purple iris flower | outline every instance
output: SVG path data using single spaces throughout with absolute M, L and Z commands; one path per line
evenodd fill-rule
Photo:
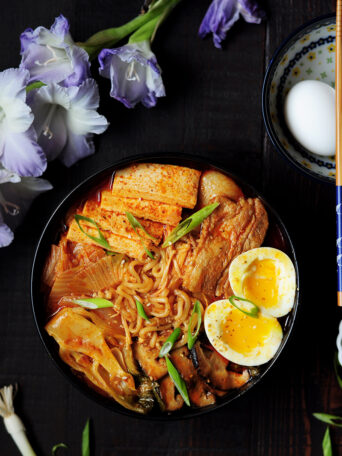
M 49 30 L 41 26 L 34 30 L 30 29 L 25 30 L 21 35 L 21 51 L 22 59 L 20 67 L 29 70 L 30 74 L 30 79 L 29 83 L 36 81 L 47 83 L 55 82 L 67 87 L 69 86 L 78 85 L 90 76 L 90 70 L 89 57 L 86 51 L 76 45 L 75 44 L 69 32 L 69 24 L 67 19 L 62 15 L 60 15 Z
M 13 240 L 14 236 L 13 231 L 21 222 L 29 208 L 34 198 L 41 193 L 51 189 L 51 185 L 47 180 L 31 177 L 21 177 L 17 174 L 7 169 L 0 165 L 0 247 L 7 247 Z
M 128 44 L 116 49 L 104 49 L 99 53 L 100 74 L 111 81 L 111 87 L 110 96 L 120 101 L 128 108 L 133 108 L 137 103 L 141 102 L 144 106 L 149 108 L 155 106 L 158 98 L 166 95 L 161 75 L 161 70 L 154 54 L 151 50 L 149 41 L 140 42 Z
M 47 162 L 46 157 L 41 147 L 37 144 L 35 132 L 32 127 L 33 119 L 33 115 L 31 109 L 26 103 L 26 87 L 29 77 L 29 72 L 24 69 L 8 69 L 0 73 L 0 163 L 5 167 L 21 176 L 40 176 L 46 168 Z
M 261 10 L 256 1 L 252 0 L 213 0 L 208 9 L 199 29 L 199 36 L 202 38 L 211 32 L 213 35 L 214 46 L 221 49 L 221 43 L 226 37 L 228 31 L 239 18 L 241 14 L 246 22 L 259 24 L 265 16 L 265 12 Z

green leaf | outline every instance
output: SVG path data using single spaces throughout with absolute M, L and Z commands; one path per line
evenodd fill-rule
M 66 444 L 62 443 L 58 443 L 60 444 L 57 444 L 52 447 L 52 451 L 51 452 L 53 456 L 55 455 L 58 449 L 62 448 L 66 449 L 68 448 Z
M 313 416 L 317 419 L 330 425 L 338 427 L 342 427 L 342 417 L 334 415 L 323 413 L 313 413 Z
M 201 325 L 202 319 L 200 302 L 196 299 L 189 323 L 188 330 L 188 348 L 190 351 L 193 347 L 196 341 Z M 196 330 L 194 334 L 192 334 L 191 323 L 192 323 L 192 319 L 194 314 L 197 314 L 197 321 Z
M 83 430 L 82 435 L 82 456 L 90 456 L 90 419 L 88 419 Z
M 81 299 L 77 299 L 73 300 L 74 303 L 85 308 L 90 309 L 97 309 L 113 307 L 113 303 L 111 301 L 101 298 L 83 298 Z
M 234 295 L 228 298 L 231 304 L 243 313 L 249 316 L 254 318 L 258 318 L 259 308 L 258 306 L 251 301 L 248 300 L 241 297 L 235 296 Z M 250 310 L 243 309 L 241 306 L 236 303 L 236 301 L 240 301 L 245 302 L 249 304 Z
M 341 370 L 341 366 L 338 359 L 338 352 L 335 352 L 334 361 L 334 368 L 337 380 L 340 388 L 342 389 L 342 385 Z
M 219 206 L 219 202 L 217 202 L 204 207 L 190 216 L 179 224 L 174 229 L 170 234 L 165 241 L 162 246 L 163 248 L 167 247 L 171 245 L 187 234 L 202 223 L 204 219 L 205 219 Z
M 323 456 L 332 456 L 332 447 L 331 443 L 330 432 L 329 427 L 327 427 L 323 439 L 322 444 Z
M 41 87 L 46 86 L 46 84 L 40 81 L 35 81 L 37 82 L 34 82 L 30 84 L 26 87 L 26 91 L 27 93 L 34 89 L 36 89 Z
M 150 250 L 148 250 L 144 243 L 140 234 L 137 230 L 137 228 L 138 228 L 142 229 L 145 234 L 150 238 L 154 240 L 156 240 L 156 238 L 155 238 L 148 233 L 139 222 L 130 212 L 126 211 L 126 215 L 128 220 L 136 234 L 138 235 L 142 243 L 144 249 L 146 253 L 151 259 L 155 259 L 154 255 L 153 254 Z
M 180 328 L 176 328 L 172 333 L 167 339 L 163 345 L 159 353 L 159 357 L 163 357 L 167 355 L 170 352 L 181 333 L 181 332 Z
M 151 321 L 150 320 L 147 315 L 141 302 L 136 298 L 135 299 L 136 305 L 138 314 L 144 319 L 147 321 Z
M 165 356 L 165 360 L 167 365 L 168 372 L 178 391 L 182 397 L 187 406 L 190 406 L 190 402 L 185 382 L 181 376 L 180 375 L 178 371 L 167 356 Z
M 104 248 L 108 250 L 112 250 L 109 244 L 100 230 L 100 229 L 97 223 L 92 219 L 88 217 L 83 216 L 79 214 L 75 214 L 74 217 L 81 231 L 88 237 L 100 245 Z M 97 229 L 99 236 L 100 237 L 96 237 L 89 234 L 83 229 L 80 223 L 81 220 L 87 221 L 93 225 Z

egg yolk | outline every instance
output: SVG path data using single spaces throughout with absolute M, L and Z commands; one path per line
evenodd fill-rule
M 258 305 L 260 305 L 266 308 L 276 306 L 278 299 L 277 268 L 275 262 L 270 259 L 261 259 L 263 260 L 255 259 L 248 267 L 246 271 L 246 276 L 243 282 L 243 293 L 246 298 Z
M 274 319 L 265 317 L 261 315 L 257 318 L 251 317 L 234 308 L 229 314 L 223 323 L 221 339 L 225 343 L 232 349 L 237 352 L 245 355 L 251 353 L 256 347 L 264 345 L 274 327 Z

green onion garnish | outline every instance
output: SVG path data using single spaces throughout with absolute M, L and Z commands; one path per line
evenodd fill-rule
M 111 248 L 108 242 L 105 238 L 100 229 L 97 223 L 92 219 L 88 217 L 83 216 L 79 214 L 75 214 L 74 217 L 81 231 L 88 237 L 100 245 L 107 250 L 111 251 Z M 87 221 L 93 225 L 94 225 L 98 232 L 99 236 L 100 237 L 96 237 L 89 234 L 83 229 L 80 223 L 81 219 Z
M 89 309 L 96 309 L 113 307 L 113 303 L 111 301 L 101 298 L 84 298 L 80 299 L 77 299 L 73 300 L 73 303 L 77 304 L 82 307 Z
M 317 419 L 330 425 L 332 425 L 338 427 L 342 427 L 342 417 L 334 415 L 323 413 L 313 413 L 313 416 Z
M 162 246 L 163 248 L 167 247 L 171 245 L 187 234 L 202 223 L 204 219 L 205 219 L 219 206 L 218 202 L 211 204 L 206 206 L 196 212 L 176 226 L 164 242 Z
M 259 307 L 251 301 L 241 297 L 235 296 L 234 295 L 228 298 L 231 304 L 239 310 L 245 314 L 251 317 L 256 318 L 258 317 L 259 309 Z M 238 301 L 242 301 L 248 303 L 251 309 L 249 311 L 242 308 L 235 302 Z
M 332 446 L 331 442 L 329 426 L 328 428 L 327 426 L 322 443 L 323 456 L 331 456 L 333 455 L 332 450 Z
M 66 448 L 68 448 L 66 444 L 62 443 L 60 443 L 55 445 L 54 445 L 51 451 L 51 452 L 53 456 L 57 453 L 55 452 L 60 448 L 68 449 Z
M 150 238 L 154 240 L 156 240 L 156 238 L 155 238 L 149 234 L 134 216 L 130 212 L 126 211 L 126 215 L 128 220 L 136 234 L 138 235 L 142 243 L 144 249 L 146 253 L 151 259 L 155 259 L 155 258 L 153 254 L 150 250 L 148 250 L 144 243 L 140 234 L 137 230 L 137 228 L 138 228 L 142 229 L 145 234 Z
M 188 348 L 190 351 L 193 347 L 196 341 L 200 328 L 202 320 L 201 309 L 200 302 L 196 299 L 190 319 L 188 329 Z M 197 314 L 197 321 L 196 330 L 194 334 L 192 334 L 191 326 L 192 318 L 194 314 Z
M 138 314 L 144 319 L 149 322 L 150 320 L 147 315 L 141 302 L 136 298 L 135 299 L 136 305 Z
M 182 397 L 186 405 L 190 406 L 190 402 L 185 382 L 181 376 L 180 375 L 178 371 L 167 356 L 165 356 L 166 365 L 167 365 L 168 372 L 178 391 Z
M 40 81 L 35 81 L 37 82 L 34 82 L 26 86 L 26 91 L 27 93 L 34 89 L 40 88 L 41 87 L 46 86 L 46 84 Z
M 341 371 L 341 366 L 338 359 L 338 352 L 336 352 L 334 358 L 334 368 L 337 380 L 340 388 L 342 389 L 342 378 L 340 373 Z
M 170 352 L 178 338 L 179 338 L 181 332 L 180 328 L 176 328 L 172 333 L 167 339 L 163 345 L 159 353 L 159 357 L 163 357 L 167 355 Z
M 82 433 L 82 456 L 90 456 L 90 420 L 88 419 Z

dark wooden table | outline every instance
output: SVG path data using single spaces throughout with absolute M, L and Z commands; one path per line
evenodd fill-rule
M 63 441 L 69 445 L 68 455 L 79 455 L 82 429 L 88 416 L 93 419 L 94 454 L 104 456 L 175 455 L 179 456 L 242 455 L 320 455 L 325 426 L 311 417 L 314 411 L 338 412 L 342 404 L 342 392 L 338 387 L 332 367 L 338 324 L 342 313 L 335 305 L 335 234 L 334 187 L 311 180 L 294 169 L 278 155 L 266 136 L 261 113 L 261 88 L 266 67 L 274 50 L 293 29 L 316 16 L 334 11 L 334 0 L 270 0 L 266 6 L 269 21 L 259 26 L 239 22 L 229 34 L 223 51 L 215 50 L 210 39 L 202 41 L 197 37 L 197 29 L 210 0 L 185 0 L 160 31 L 154 48 L 163 71 L 167 95 L 154 109 L 139 108 L 128 110 L 108 96 L 109 82 L 100 79 L 101 111 L 111 122 L 110 128 L 96 143 L 97 153 L 67 170 L 57 163 L 50 164 L 47 174 L 55 189 L 37 199 L 11 246 L 0 251 L 0 385 L 16 381 L 21 385 L 16 407 L 28 427 L 30 436 L 39 455 L 49 455 L 53 444 Z M 38 337 L 32 317 L 29 293 L 30 270 L 36 242 L 47 218 L 58 202 L 77 184 L 90 174 L 119 159 L 139 153 L 149 153 L 158 151 L 187 152 L 217 159 L 259 189 L 279 212 L 292 236 L 299 260 L 301 288 L 300 309 L 293 335 L 276 365 L 263 381 L 243 397 L 225 408 L 197 419 L 170 423 L 145 422 L 111 413 L 86 398 L 68 384 L 49 359 Z M 121 23 L 138 13 L 140 0 L 34 0 L 12 0 L 2 5 L 0 35 L 0 69 L 19 65 L 19 34 L 27 27 L 50 26 L 55 16 L 63 13 L 70 20 L 72 33 L 76 40 L 83 40 L 96 31 Z M 18 454 L 11 439 L 0 425 L 0 455 L 7 456 Z M 342 432 L 333 430 L 335 455 L 342 450 Z

